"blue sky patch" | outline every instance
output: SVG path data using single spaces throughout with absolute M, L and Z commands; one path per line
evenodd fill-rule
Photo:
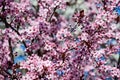
M 118 42 L 114 39 L 109 39 L 111 40 L 108 40 L 106 44 L 109 45 L 116 45 L 117 43 Z
M 26 60 L 27 57 L 23 55 L 19 55 L 21 56 L 18 56 L 14 58 L 14 62 L 15 64 Z
M 21 43 L 20 47 L 23 51 L 27 48 L 22 44 Z
M 120 6 L 117 6 L 114 10 L 116 11 L 119 16 L 120 14 Z
M 63 76 L 64 74 L 65 73 L 61 70 L 57 70 L 56 72 L 59 76 Z

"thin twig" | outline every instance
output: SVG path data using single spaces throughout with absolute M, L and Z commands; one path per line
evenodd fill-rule
M 53 12 L 48 20 L 48 22 L 51 22 L 52 17 L 54 14 L 58 6 L 56 6 L 53 11 Z

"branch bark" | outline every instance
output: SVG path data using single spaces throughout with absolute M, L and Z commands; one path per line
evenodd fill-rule
M 56 6 L 53 11 L 53 12 L 48 20 L 48 22 L 51 22 L 52 17 L 54 14 L 58 6 Z
M 22 36 L 21 35 L 18 30 L 12 27 L 11 24 L 8 23 L 5 17 L 2 17 L 0 14 L 0 20 L 1 18 L 2 22 L 4 22 L 6 28 L 10 28 L 16 33 L 17 33 L 18 36 Z M 27 46 L 24 40 L 22 42 L 27 49 Z M 30 51 L 29 53 L 28 51 L 28 55 L 31 55 Z
M 16 79 L 14 80 L 18 80 L 17 76 L 13 75 L 8 72 L 3 68 L 0 66 L 0 74 L 4 76 L 5 78 L 8 77 L 9 77 L 13 80 Z
M 14 58 L 12 46 L 11 42 L 11 38 L 9 38 L 8 42 L 9 44 L 10 56 L 13 62 L 14 62 Z

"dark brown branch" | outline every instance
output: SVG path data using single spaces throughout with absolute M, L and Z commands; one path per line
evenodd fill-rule
M 14 62 L 14 58 L 12 46 L 11 42 L 11 38 L 10 37 L 8 41 L 9 45 L 10 55 L 12 61 Z
M 119 68 L 120 70 L 120 53 L 119 56 L 117 64 L 117 68 Z
M 5 23 L 5 27 L 8 28 L 10 28 L 14 31 L 19 35 L 21 34 L 14 28 L 9 24 L 4 16 L 0 15 L 0 19 L 3 20 L 1 21 Z
M 5 27 L 8 28 L 10 28 L 17 33 L 17 35 L 21 36 L 18 30 L 17 30 L 11 26 L 12 25 L 8 23 L 6 19 L 7 18 L 5 18 L 0 15 L 0 19 L 3 20 L 1 21 L 5 23 Z M 22 42 L 27 49 L 27 46 L 24 40 Z M 29 55 L 31 54 L 29 53 L 28 53 Z
M 17 76 L 15 76 L 6 71 L 5 69 L 0 66 L 0 74 L 1 74 L 5 77 L 9 77 L 13 80 L 14 79 L 18 80 Z
M 54 14 L 58 6 L 56 6 L 53 11 L 53 12 L 48 20 L 48 22 L 51 22 L 52 17 Z
M 6 6 L 5 0 L 2 2 L 3 7 L 2 8 L 3 13 L 5 10 L 5 4 Z
M 117 1 L 119 2 L 115 5 L 118 6 L 120 2 L 120 1 Z

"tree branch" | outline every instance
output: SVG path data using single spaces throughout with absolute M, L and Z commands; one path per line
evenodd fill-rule
M 117 68 L 119 68 L 120 70 L 120 53 L 119 56 L 117 64 Z
M 48 20 L 48 22 L 51 22 L 52 17 L 54 14 L 58 6 L 56 6 L 53 11 L 53 12 Z
M 13 80 L 14 79 L 18 80 L 17 76 L 15 76 L 6 71 L 5 69 L 0 66 L 0 74 L 1 74 L 6 77 L 9 77 Z
M 21 36 L 18 30 L 17 30 L 11 26 L 12 25 L 8 23 L 6 19 L 7 18 L 5 18 L 0 15 L 0 17 L 3 23 L 4 21 L 5 24 L 6 29 L 7 28 L 11 28 L 14 32 L 15 30 L 15 34 L 16 32 L 18 36 Z M 27 49 L 27 46 L 24 40 L 22 42 Z M 28 55 L 30 55 L 30 52 L 28 52 Z
M 2 8 L 3 13 L 5 10 L 5 4 L 6 6 L 5 0 L 2 2 L 3 7 Z
M 14 58 L 12 46 L 11 42 L 11 38 L 9 38 L 8 42 L 9 44 L 10 56 L 13 62 L 14 62 Z

